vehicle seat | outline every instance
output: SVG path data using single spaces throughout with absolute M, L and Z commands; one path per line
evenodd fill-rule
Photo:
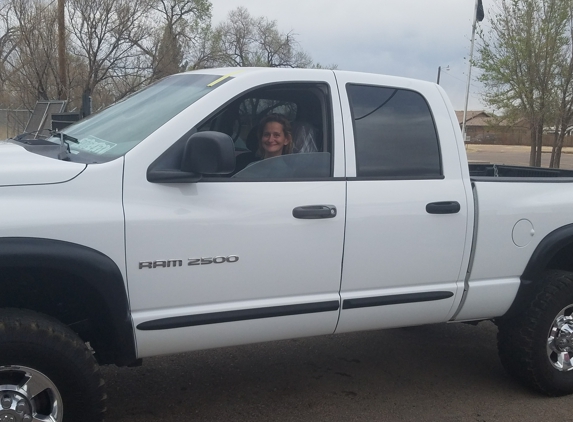
M 257 126 L 254 126 L 249 132 L 247 137 L 245 143 L 249 151 L 243 152 L 236 156 L 236 160 L 235 173 L 239 172 L 245 168 L 251 163 L 260 159 L 260 158 L 255 155 L 258 149 Z
M 296 121 L 292 122 L 293 148 L 293 153 L 307 153 L 318 152 L 318 149 L 316 141 L 317 139 L 317 132 L 315 128 L 312 124 L 305 122 Z
M 254 125 L 250 130 L 245 141 L 245 143 L 247 147 L 252 153 L 256 153 L 259 147 L 258 130 L 258 125 Z

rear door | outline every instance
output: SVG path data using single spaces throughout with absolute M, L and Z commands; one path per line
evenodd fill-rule
M 356 76 L 349 73 L 337 73 L 343 109 L 347 156 L 348 196 L 346 230 L 341 296 L 343 305 L 337 332 L 431 323 L 449 320 L 460 297 L 462 282 L 465 272 L 462 263 L 469 249 L 468 204 L 453 130 L 448 111 L 437 87 L 431 84 L 373 75 Z M 431 110 L 429 104 L 436 104 L 437 110 Z

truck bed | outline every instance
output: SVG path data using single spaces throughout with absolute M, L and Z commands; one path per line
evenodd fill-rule
M 469 169 L 471 178 L 477 180 L 483 180 L 492 178 L 504 178 L 505 181 L 510 181 L 505 178 L 531 178 L 535 179 L 544 178 L 573 178 L 573 170 L 569 170 L 548 168 L 542 168 L 522 166 L 514 166 L 493 164 L 469 163 Z M 573 180 L 562 180 L 565 181 L 573 181 Z

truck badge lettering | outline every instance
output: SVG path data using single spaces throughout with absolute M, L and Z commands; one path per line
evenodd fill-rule
M 168 260 L 167 263 L 168 263 L 168 267 L 171 266 L 175 267 L 180 266 L 182 266 L 182 260 Z
M 215 257 L 197 258 L 188 258 L 188 266 L 193 266 L 213 264 L 232 263 L 239 261 L 239 257 L 235 255 L 231 255 L 226 257 L 220 256 Z
M 139 262 L 139 269 L 148 268 L 150 269 L 155 268 L 160 268 L 179 267 L 183 266 L 183 261 L 176 259 L 172 259 L 168 260 L 145 261 Z
M 239 257 L 235 255 L 231 255 L 226 257 L 222 256 L 211 257 L 193 258 L 189 258 L 188 261 L 187 266 L 193 266 L 213 264 L 234 263 L 238 261 Z M 170 259 L 168 260 L 142 261 L 139 262 L 139 269 L 171 268 L 172 267 L 183 267 L 183 260 L 177 259 Z

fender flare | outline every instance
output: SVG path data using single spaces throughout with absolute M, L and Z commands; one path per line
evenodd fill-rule
M 103 301 L 106 315 L 112 323 L 112 327 L 105 327 L 109 341 L 114 351 L 113 355 L 105 359 L 114 361 L 105 363 L 115 363 L 119 365 L 126 365 L 136 360 L 136 350 L 133 326 L 128 299 L 123 277 L 116 263 L 109 257 L 94 249 L 74 243 L 42 238 L 9 237 L 0 239 L 0 268 L 40 269 L 62 271 L 74 276 L 78 281 L 86 283 L 98 293 Z
M 564 248 L 573 244 L 573 224 L 568 224 L 553 231 L 543 238 L 534 251 L 521 277 L 521 281 L 519 289 L 515 299 L 511 307 L 503 317 L 511 317 L 516 315 L 530 303 L 537 290 L 543 272 L 554 257 Z

